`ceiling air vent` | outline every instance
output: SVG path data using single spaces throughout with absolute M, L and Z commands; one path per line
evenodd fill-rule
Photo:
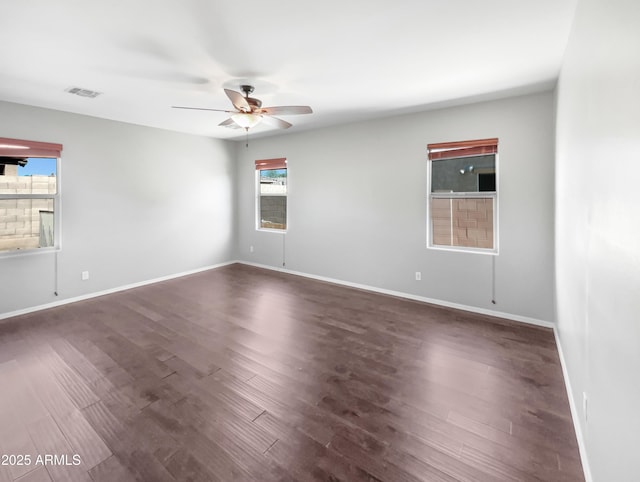
M 94 98 L 101 94 L 102 93 L 90 90 L 77 87 L 71 87 L 65 90 L 65 91 L 71 94 L 77 95 L 82 97 L 93 98 Z

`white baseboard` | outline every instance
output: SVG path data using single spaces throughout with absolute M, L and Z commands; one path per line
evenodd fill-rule
M 588 460 L 585 442 L 582 431 L 582 425 L 575 401 L 573 397 L 573 393 L 562 347 L 556 326 L 555 326 L 553 331 L 562 369 L 566 389 L 574 428 L 575 429 L 577 441 L 579 449 L 580 457 L 583 468 L 585 478 L 585 482 L 593 482 L 593 480 Z
M 322 276 L 240 260 L 234 260 L 226 262 L 143 281 L 117 287 L 48 303 L 6 313 L 0 313 L 0 320 L 22 315 L 67 304 L 85 300 L 154 283 L 185 276 L 237 263 L 309 278 L 364 290 L 422 302 L 505 319 L 553 329 L 555 325 L 551 322 L 523 316 L 475 307 L 411 294 L 333 278 Z
M 217 264 L 182 272 L 147 280 L 87 294 L 75 297 L 67 298 L 57 301 L 23 309 L 5 313 L 0 313 L 0 320 L 4 320 L 9 318 L 63 305 L 85 300 L 114 293 L 155 283 L 185 276 L 225 266 L 236 263 L 236 261 L 230 261 Z
M 548 321 L 507 313 L 471 306 L 440 300 L 382 288 L 311 274 L 272 266 L 249 262 L 237 259 L 237 263 L 304 277 L 369 291 L 417 301 L 471 312 L 500 318 L 543 327 L 548 328 L 554 328 L 554 323 Z

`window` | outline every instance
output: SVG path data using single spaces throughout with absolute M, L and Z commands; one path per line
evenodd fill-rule
M 41 248 L 57 247 L 59 219 L 58 215 L 59 191 L 58 166 L 62 145 L 12 139 L 0 138 L 0 253 L 4 254 Z
M 498 139 L 489 139 L 432 144 L 428 144 L 428 177 L 429 181 L 428 212 L 428 247 L 478 252 L 497 253 L 497 190 L 496 175 Z
M 256 171 L 256 190 L 257 194 L 256 199 L 256 229 L 284 231 L 287 229 L 287 162 L 285 158 L 280 158 L 255 161 Z

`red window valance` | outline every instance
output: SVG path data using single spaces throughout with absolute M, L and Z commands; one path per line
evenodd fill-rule
M 59 144 L 40 142 L 16 139 L 4 138 L 0 137 L 0 156 L 5 157 L 16 157 L 20 158 L 37 157 L 60 157 L 63 145 Z
M 287 167 L 286 158 L 275 158 L 277 159 L 272 159 L 256 160 L 255 163 L 256 170 L 286 169 Z
M 435 143 L 427 145 L 429 160 L 438 160 L 474 156 L 490 154 L 494 154 L 498 152 L 498 138 L 485 139 L 442 143 Z

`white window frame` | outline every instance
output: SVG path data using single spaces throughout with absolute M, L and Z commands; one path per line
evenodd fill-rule
M 25 150 L 25 158 L 45 158 L 56 159 L 56 192 L 49 194 L 33 194 L 29 193 L 25 194 L 12 193 L 4 194 L 0 193 L 0 200 L 41 199 L 49 199 L 53 200 L 54 210 L 54 244 L 50 247 L 15 249 L 0 251 L 0 258 L 5 258 L 23 256 L 56 252 L 61 250 L 61 233 L 62 229 L 61 202 L 61 157 L 38 153 L 38 144 L 47 147 L 47 144 L 30 141 L 23 142 L 32 146 L 31 152 Z M 7 139 L 1 138 L 0 144 L 12 144 L 21 145 L 23 141 L 11 139 Z M 16 153 L 21 151 L 16 150 Z
M 435 250 L 482 254 L 495 255 L 499 255 L 499 198 L 498 194 L 499 190 L 499 153 L 494 152 L 495 160 L 496 191 L 462 192 L 432 192 L 432 162 L 446 162 L 446 160 L 427 160 L 427 211 L 426 221 L 427 241 L 426 248 Z M 484 248 L 468 246 L 461 246 L 441 245 L 433 243 L 433 226 L 431 214 L 433 199 L 492 199 L 493 205 L 493 248 Z M 490 154 L 477 154 L 479 155 L 451 157 L 451 159 L 471 158 Z M 453 225 L 452 227 L 452 237 L 453 235 Z
M 289 208 L 288 204 L 289 200 L 289 167 L 286 158 L 281 158 L 287 167 L 266 167 L 262 169 L 255 168 L 255 229 L 259 231 L 277 233 L 283 234 L 287 232 L 289 228 Z M 286 178 L 287 179 L 286 186 L 286 192 L 284 197 L 286 198 L 286 210 L 285 229 L 269 228 L 262 227 L 261 218 L 261 204 L 260 181 L 260 172 L 263 170 L 276 170 L 278 169 L 286 169 L 287 173 Z M 264 160 L 267 162 L 272 160 Z M 257 163 L 262 161 L 256 161 Z

